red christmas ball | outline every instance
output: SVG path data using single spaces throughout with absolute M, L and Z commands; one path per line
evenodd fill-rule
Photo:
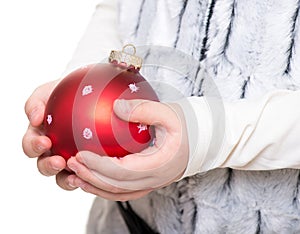
M 152 87 L 139 72 L 140 71 L 132 66 L 119 64 L 114 60 L 114 63 L 104 64 L 95 64 L 76 70 L 63 79 L 55 88 L 51 94 L 47 103 L 45 111 L 44 123 L 45 133 L 52 141 L 52 154 L 63 156 L 66 160 L 77 153 L 78 151 L 87 150 L 94 152 L 100 155 L 122 157 L 128 154 L 139 152 L 146 148 L 153 141 L 154 133 L 153 128 L 142 123 L 127 122 L 118 118 L 113 111 L 113 104 L 116 99 L 144 99 L 158 101 L 158 97 Z

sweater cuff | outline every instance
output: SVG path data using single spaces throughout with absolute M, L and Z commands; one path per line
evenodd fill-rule
M 186 124 L 189 143 L 189 159 L 187 167 L 182 178 L 194 175 L 198 173 L 204 172 L 209 170 L 216 160 L 212 157 L 208 157 L 208 154 L 211 143 L 213 132 L 213 118 L 212 114 L 211 101 L 204 97 L 188 97 L 181 100 L 177 102 L 182 109 L 185 117 Z

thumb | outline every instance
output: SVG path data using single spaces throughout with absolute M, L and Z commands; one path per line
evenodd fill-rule
M 114 111 L 117 116 L 122 119 L 129 122 L 136 122 L 145 124 L 150 125 L 162 125 L 166 127 L 170 125 L 171 122 L 173 126 L 173 124 L 179 121 L 176 113 L 172 106 L 165 103 L 161 103 L 161 102 L 138 99 L 129 100 L 119 99 L 114 102 Z

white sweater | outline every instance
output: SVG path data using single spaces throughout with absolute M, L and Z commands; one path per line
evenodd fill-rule
M 138 54 L 144 55 L 146 67 L 142 72 L 150 82 L 154 81 L 171 86 L 181 95 L 179 100 L 175 100 L 166 88 L 154 84 L 162 101 L 175 101 L 181 105 L 184 111 L 187 123 L 190 147 L 189 163 L 183 180 L 132 203 L 134 207 L 146 221 L 161 233 L 253 233 L 262 229 L 267 233 L 293 233 L 300 232 L 299 210 L 288 201 L 298 204 L 299 195 L 296 189 L 298 170 L 281 170 L 266 172 L 243 172 L 239 170 L 267 170 L 289 168 L 300 168 L 300 109 L 298 105 L 300 98 L 300 91 L 297 91 L 300 79 L 300 37 L 299 23 L 296 19 L 299 9 L 299 2 L 290 0 L 283 3 L 278 0 L 249 1 L 239 0 L 212 1 L 158 0 L 122 1 L 118 3 L 114 0 L 100 2 L 69 67 L 70 71 L 80 66 L 105 59 L 111 49 L 120 49 L 126 43 L 133 43 L 137 46 Z M 113 203 L 98 198 L 92 210 L 88 228 L 88 233 L 119 233 L 125 226 Z M 171 53 L 169 48 L 176 48 L 175 55 L 171 59 L 173 63 L 169 63 Z M 170 68 L 179 70 L 174 72 L 159 66 L 166 65 Z M 240 169 L 235 171 L 221 170 L 216 168 Z M 117 219 L 120 225 L 112 225 Z M 275 213 L 269 214 L 271 206 Z M 231 213 L 240 210 L 236 216 Z M 157 66 L 151 67 L 154 60 Z M 273 186 L 279 186 L 279 191 Z M 275 200 L 276 195 L 281 197 Z
M 300 138 L 300 108 L 297 108 L 300 101 L 300 91 L 293 92 L 279 89 L 253 99 L 241 99 L 233 101 L 227 101 L 220 98 L 215 98 L 211 100 L 205 96 L 199 97 L 188 97 L 182 100 L 177 101 L 181 106 L 185 114 L 190 142 L 190 159 L 188 167 L 184 177 L 207 171 L 215 168 L 224 167 L 229 167 L 237 169 L 254 170 L 266 170 L 284 168 L 300 168 L 300 145 L 298 141 Z M 70 65 L 69 70 L 91 63 L 101 62 L 107 60 L 110 50 L 117 49 L 121 49 L 121 40 L 117 25 L 117 4 L 113 1 L 104 1 L 99 4 L 85 35 L 81 41 Z M 214 114 L 216 107 L 219 115 L 224 115 L 222 130 L 218 134 L 221 139 L 218 143 L 212 137 L 214 129 L 219 124 L 220 118 L 217 123 L 212 116 Z M 208 155 L 208 150 L 211 144 L 219 149 L 217 153 L 213 155 Z M 160 46 L 164 42 L 158 41 Z

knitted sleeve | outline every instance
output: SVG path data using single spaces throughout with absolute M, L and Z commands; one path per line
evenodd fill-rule
M 247 170 L 266 170 L 288 168 L 300 168 L 300 91 L 277 90 L 269 93 L 258 99 L 252 100 L 240 100 L 233 102 L 226 102 L 221 100 L 202 97 L 190 97 L 179 102 L 185 114 L 187 124 L 190 147 L 189 146 L 190 157 L 187 169 L 183 177 L 189 176 L 216 168 L 229 167 L 234 169 Z

